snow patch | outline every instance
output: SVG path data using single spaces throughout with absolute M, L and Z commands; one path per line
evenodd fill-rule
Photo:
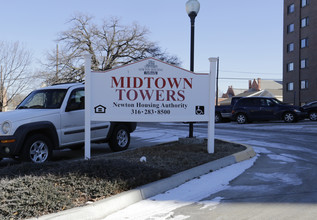
M 252 147 L 257 154 L 261 153 L 264 154 L 269 154 L 273 152 L 268 150 L 268 149 L 261 147 Z
M 234 186 L 230 187 L 230 189 L 228 190 L 243 192 L 241 191 L 246 192 L 264 192 L 266 193 L 273 190 L 273 188 L 269 185 L 261 185 L 251 186 L 245 185 L 242 185 L 238 186 Z
M 134 204 L 120 211 L 106 217 L 104 220 L 129 219 L 136 219 L 140 220 L 153 219 L 169 219 L 169 213 L 178 208 L 198 202 L 207 196 L 226 189 L 229 188 L 229 182 L 237 177 L 253 165 L 257 158 L 257 156 L 250 159 L 221 169 L 202 176 L 199 178 L 194 179 L 166 192 Z M 220 200 L 218 197 L 218 200 L 212 201 L 213 207 L 215 207 Z M 201 203 L 207 204 L 209 202 L 205 201 Z
M 268 154 L 267 156 L 271 159 L 275 160 L 282 161 L 281 163 L 286 163 L 284 162 L 288 163 L 286 162 L 291 162 L 293 163 L 297 161 L 293 159 L 285 156 L 273 154 Z
M 302 184 L 302 180 L 301 179 L 296 176 L 298 175 L 293 174 L 275 173 L 256 173 L 254 178 L 264 181 L 269 182 L 274 182 L 279 181 L 284 183 L 285 184 L 292 185 L 297 186 L 295 185 L 300 185 Z
M 211 200 L 204 200 L 200 202 L 197 203 L 203 205 L 200 209 L 207 209 L 207 207 L 210 211 L 216 209 L 216 207 L 219 203 L 220 205 L 220 203 L 223 198 L 224 197 L 217 197 Z

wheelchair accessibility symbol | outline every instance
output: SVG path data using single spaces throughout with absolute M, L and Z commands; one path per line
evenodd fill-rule
M 198 115 L 204 115 L 205 111 L 204 113 L 204 106 L 196 106 L 195 109 L 195 114 Z

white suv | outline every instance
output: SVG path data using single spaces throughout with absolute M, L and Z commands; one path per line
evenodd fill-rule
M 25 161 L 31 161 L 37 163 L 42 163 L 52 158 L 52 149 L 71 148 L 81 147 L 84 142 L 84 85 L 80 83 L 64 84 L 54 85 L 31 92 L 17 107 L 15 111 L 4 112 L 0 113 L 0 159 L 7 157 L 19 158 Z M 120 122 L 92 122 L 91 129 L 91 142 L 108 142 L 111 150 L 116 151 L 124 150 L 128 148 L 130 141 L 130 133 L 136 129 L 136 123 Z

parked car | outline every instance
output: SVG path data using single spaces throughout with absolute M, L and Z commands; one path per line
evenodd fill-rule
M 303 106 L 304 111 L 306 112 L 309 119 L 313 121 L 316 121 L 317 119 L 317 101 L 313 101 L 315 102 L 311 102 Z
M 306 113 L 301 110 L 303 110 L 300 106 L 287 105 L 274 98 L 270 97 L 244 97 L 246 98 L 239 99 L 234 106 L 232 111 L 232 115 L 233 119 L 237 121 L 237 123 L 242 124 L 253 121 L 260 121 L 279 120 L 283 120 L 289 123 L 297 121 L 297 120 L 305 118 Z
M 48 87 L 33 91 L 20 103 L 14 111 L 4 112 L 0 113 L 0 158 L 10 157 L 14 158 L 17 157 L 25 161 L 30 161 L 36 163 L 43 163 L 51 158 L 53 150 L 64 148 L 75 148 L 83 145 L 84 141 L 84 85 L 80 83 L 74 83 L 70 84 L 61 84 Z M 92 122 L 91 131 L 91 142 L 108 142 L 111 150 L 116 151 L 124 150 L 128 148 L 130 141 L 130 133 L 136 129 L 136 123 Z
M 231 120 L 231 117 L 232 109 L 234 105 L 241 97 L 232 97 L 230 105 L 225 105 L 215 106 L 215 123 L 219 123 L 224 121 L 225 120 Z

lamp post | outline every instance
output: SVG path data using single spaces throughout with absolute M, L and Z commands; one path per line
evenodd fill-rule
M 190 52 L 190 71 L 194 72 L 194 35 L 195 23 L 195 19 L 199 11 L 200 7 L 200 3 L 196 0 L 188 0 L 186 3 L 186 11 L 189 17 L 190 17 L 191 27 L 191 33 Z M 190 122 L 189 125 L 189 138 L 193 138 L 193 122 Z

